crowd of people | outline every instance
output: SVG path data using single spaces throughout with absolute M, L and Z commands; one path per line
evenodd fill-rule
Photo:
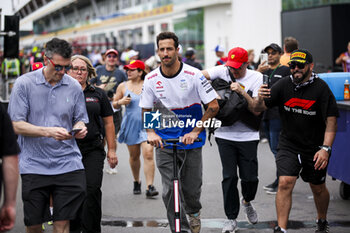
M 178 37 L 173 32 L 162 32 L 157 37 L 157 54 L 144 62 L 138 59 L 138 52 L 129 47 L 121 55 L 113 48 L 107 50 L 103 55 L 97 49 L 91 56 L 73 55 L 72 47 L 67 41 L 55 38 L 46 43 L 44 50 L 40 52 L 42 65 L 34 66 L 17 79 L 13 88 L 8 108 L 8 114 L 1 107 L 0 122 L 1 152 L 5 190 L 5 201 L 0 213 L 0 231 L 11 229 L 14 224 L 15 197 L 18 175 L 17 162 L 22 181 L 22 199 L 26 232 L 42 232 L 42 223 L 53 220 L 54 232 L 101 232 L 102 202 L 101 189 L 105 157 L 111 169 L 118 165 L 117 142 L 126 144 L 129 152 L 129 162 L 132 173 L 132 193 L 137 195 L 142 193 L 140 173 L 142 162 L 140 158 L 142 153 L 145 182 L 145 197 L 152 198 L 160 194 L 154 185 L 155 165 L 160 172 L 162 183 L 162 195 L 171 232 L 177 229 L 174 217 L 180 217 L 181 232 L 199 233 L 201 228 L 202 148 L 206 140 L 206 130 L 202 124 L 189 124 L 170 127 L 144 127 L 145 114 L 161 111 L 171 116 L 171 120 L 203 122 L 214 119 L 220 108 L 218 101 L 219 97 L 210 82 L 220 78 L 229 83 L 228 89 L 240 95 L 247 104 L 239 119 L 232 124 L 218 128 L 214 133 L 222 165 L 222 185 L 223 205 L 226 217 L 222 233 L 236 232 L 237 218 L 241 205 L 250 225 L 259 222 L 258 211 L 253 205 L 259 184 L 257 150 L 260 138 L 259 131 L 263 129 L 276 163 L 276 179 L 263 187 L 268 194 L 276 194 L 277 224 L 273 231 L 277 233 L 286 233 L 289 214 L 292 206 L 292 192 L 298 176 L 309 183 L 314 197 L 317 214 L 317 232 L 329 232 L 327 217 L 329 195 L 325 182 L 327 167 L 337 127 L 338 111 L 334 96 L 324 81 L 313 71 L 314 63 L 312 54 L 308 50 L 298 48 L 298 41 L 291 37 L 285 38 L 283 48 L 272 42 L 261 51 L 267 54 L 268 61 L 254 64 L 254 51 L 238 47 L 232 48 L 226 57 L 224 48 L 218 44 L 214 50 L 218 60 L 213 67 L 202 71 L 202 65 L 195 61 L 196 50 L 189 48 L 182 59 Z M 173 149 L 163 140 L 181 137 L 177 168 L 180 182 L 180 216 L 176 216 L 173 180 Z M 346 65 L 349 51 L 339 57 L 336 62 Z M 237 187 L 239 179 L 242 187 L 240 195 Z M 299 103 L 308 101 L 307 108 Z M 14 134 L 18 135 L 17 145 Z M 206 106 L 204 113 L 201 105 Z

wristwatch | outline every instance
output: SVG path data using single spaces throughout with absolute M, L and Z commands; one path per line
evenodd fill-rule
M 319 146 L 319 148 L 324 150 L 330 154 L 332 150 L 332 147 L 331 146 L 323 145 L 321 146 Z

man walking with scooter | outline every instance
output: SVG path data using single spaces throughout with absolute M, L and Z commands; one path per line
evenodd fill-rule
M 162 32 L 157 37 L 158 54 L 161 60 L 161 66 L 150 73 L 146 76 L 140 101 L 140 106 L 143 110 L 144 124 L 147 131 L 148 139 L 149 143 L 156 147 L 156 162 L 162 178 L 163 191 L 162 196 L 167 212 L 168 221 L 172 232 L 188 232 L 197 233 L 201 231 L 200 214 L 201 204 L 200 200 L 202 181 L 202 147 L 205 142 L 205 133 L 202 122 L 207 122 L 217 114 L 219 108 L 214 90 L 199 70 L 183 63 L 178 58 L 178 46 L 179 44 L 177 36 L 171 32 Z M 172 147 L 164 146 L 162 140 L 178 138 L 183 136 L 182 143 L 178 144 L 177 156 L 178 164 L 178 175 L 180 182 L 179 188 L 180 198 L 180 224 L 175 224 L 175 214 L 173 176 L 173 152 Z M 201 102 L 209 106 L 203 115 L 202 113 Z M 189 214 L 189 222 L 187 221 L 186 214 Z M 158 109 L 155 111 L 151 112 L 152 108 Z M 203 139 L 198 143 L 197 138 Z

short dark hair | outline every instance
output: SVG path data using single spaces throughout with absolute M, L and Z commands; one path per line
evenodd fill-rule
M 179 45 L 179 41 L 178 38 L 175 33 L 171 32 L 160 32 L 162 33 L 158 34 L 157 39 L 157 46 L 159 49 L 159 41 L 162 40 L 169 39 L 173 39 L 174 41 L 174 45 L 176 49 L 177 49 Z
M 50 58 L 55 54 L 57 54 L 63 57 L 64 58 L 71 58 L 72 54 L 72 46 L 65 40 L 60 39 L 56 38 L 54 38 L 45 44 L 45 55 Z
M 298 44 L 298 40 L 297 42 L 296 38 L 292 37 L 286 37 L 284 40 L 284 44 L 286 52 L 289 53 L 293 52 L 294 50 L 298 49 L 299 45 Z

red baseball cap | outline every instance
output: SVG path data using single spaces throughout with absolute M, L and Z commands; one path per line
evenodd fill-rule
M 124 68 L 125 69 L 132 69 L 130 70 L 138 69 L 145 70 L 145 66 L 144 62 L 143 62 L 139 60 L 135 60 L 131 61 L 129 65 L 125 65 Z
M 36 62 L 32 64 L 32 71 L 39 69 L 43 67 L 43 63 L 39 62 Z
M 105 54 L 106 55 L 110 54 L 108 53 L 113 53 L 117 55 L 118 57 L 118 51 L 114 49 L 110 49 L 106 51 Z
M 228 54 L 228 59 L 226 65 L 232 67 L 236 69 L 240 68 L 242 64 L 248 61 L 248 54 L 246 50 L 240 47 L 236 47 L 236 48 L 231 49 Z

